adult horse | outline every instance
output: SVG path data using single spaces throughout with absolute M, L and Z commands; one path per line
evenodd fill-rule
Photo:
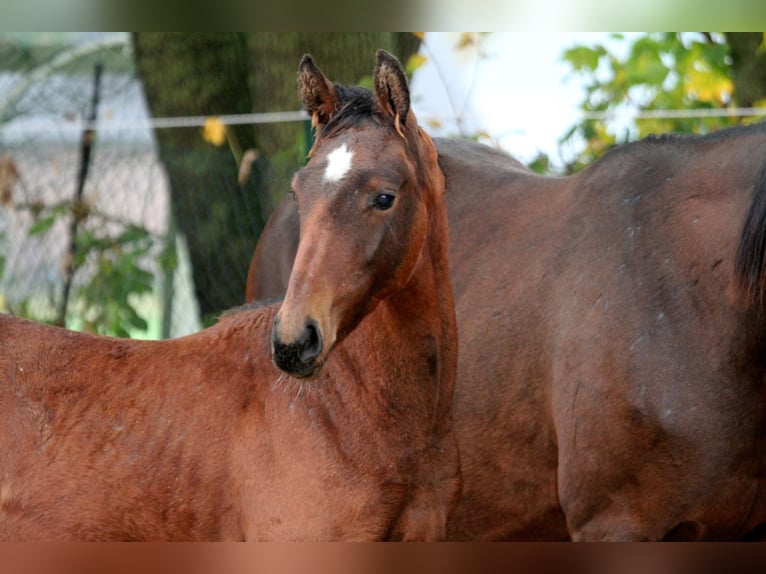
M 307 55 L 300 64 L 299 82 L 304 103 L 321 129 L 310 163 L 296 174 L 293 188 L 301 209 L 302 239 L 282 306 L 238 309 L 202 332 L 171 341 L 131 341 L 77 333 L 6 316 L 0 317 L 0 539 L 127 539 L 370 540 L 384 539 L 433 540 L 444 536 L 447 516 L 457 499 L 460 482 L 456 444 L 451 429 L 451 407 L 456 365 L 455 318 L 449 279 L 444 184 L 433 145 L 409 109 L 409 94 L 404 72 L 393 56 L 379 51 L 374 74 L 376 94 L 365 93 L 354 109 L 337 111 L 335 91 Z
M 474 143 L 435 140 L 447 188 L 451 269 L 460 344 L 454 411 L 463 477 L 463 497 L 448 525 L 449 539 L 550 539 L 601 540 L 740 538 L 765 522 L 766 402 L 766 316 L 763 312 L 766 241 L 766 127 L 757 124 L 694 137 L 658 136 L 614 149 L 582 172 L 565 178 L 535 175 L 511 158 Z M 296 231 L 294 208 L 287 199 L 265 230 L 251 262 L 247 299 L 280 295 L 279 265 L 288 270 Z

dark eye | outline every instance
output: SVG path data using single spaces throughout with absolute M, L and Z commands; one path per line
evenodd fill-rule
M 395 195 L 388 193 L 383 193 L 376 195 L 372 202 L 373 207 L 382 210 L 387 210 L 392 207 L 395 200 Z

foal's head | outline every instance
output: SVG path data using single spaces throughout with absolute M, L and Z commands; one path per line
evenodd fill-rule
M 443 192 L 443 178 L 438 168 L 436 152 L 429 137 L 421 131 L 412 112 L 406 76 L 398 60 L 386 52 L 378 50 L 374 78 L 374 93 L 358 87 L 345 87 L 331 83 L 307 54 L 301 61 L 298 74 L 299 92 L 317 133 L 308 164 L 294 175 L 292 190 L 300 215 L 300 242 L 284 301 L 275 319 L 272 338 L 274 362 L 281 369 L 297 377 L 311 377 L 324 361 L 334 344 L 343 339 L 380 302 L 409 282 L 427 239 L 430 206 Z

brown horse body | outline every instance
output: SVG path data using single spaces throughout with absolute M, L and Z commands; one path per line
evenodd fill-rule
M 766 521 L 766 386 L 766 317 L 762 313 L 766 183 L 760 176 L 766 155 L 766 126 L 756 125 L 699 137 L 660 137 L 620 147 L 577 175 L 560 178 L 537 176 L 510 159 L 471 143 L 436 140 L 446 181 L 450 229 L 450 260 L 460 343 L 454 413 L 464 483 L 462 499 L 447 529 L 451 539 L 726 539 L 743 537 Z M 259 296 L 257 282 L 272 258 L 286 255 L 265 236 L 251 267 L 248 297 Z M 744 227 L 751 240 L 739 248 Z M 738 287 L 750 288 L 750 304 Z M 290 235 L 288 224 L 279 233 Z
M 336 130 L 318 138 L 312 161 L 296 176 L 296 194 L 304 206 L 305 228 L 288 296 L 282 306 L 240 309 L 225 315 L 217 325 L 188 337 L 162 342 L 121 340 L 72 332 L 7 316 L 0 317 L 0 539 L 153 540 L 317 540 L 436 539 L 444 536 L 447 516 L 456 502 L 460 484 L 456 444 L 451 429 L 451 407 L 456 363 L 455 322 L 446 253 L 448 243 L 442 181 L 431 140 L 421 132 L 411 113 L 404 74 L 392 56 L 380 52 L 375 74 L 378 96 L 360 116 L 334 122 Z M 307 109 L 333 95 L 314 91 L 326 81 L 308 56 L 301 64 L 301 85 Z M 337 164 L 328 155 L 341 144 L 353 154 L 353 162 Z M 311 249 L 319 244 L 334 246 L 332 250 Z

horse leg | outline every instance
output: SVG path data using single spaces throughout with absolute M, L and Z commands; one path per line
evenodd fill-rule
M 628 542 L 651 541 L 694 541 L 701 540 L 704 536 L 704 527 L 699 523 L 692 521 L 683 521 L 669 528 L 658 527 L 643 520 L 635 511 L 617 512 L 613 509 L 595 516 L 584 524 L 572 530 L 572 541 L 605 541 Z
M 443 441 L 445 446 L 431 449 L 420 461 L 420 481 L 419 486 L 409 499 L 407 504 L 392 530 L 391 538 L 395 540 L 412 541 L 437 541 L 446 539 L 446 527 L 447 521 L 457 504 L 461 490 L 461 480 L 457 447 L 454 439 L 451 435 Z

